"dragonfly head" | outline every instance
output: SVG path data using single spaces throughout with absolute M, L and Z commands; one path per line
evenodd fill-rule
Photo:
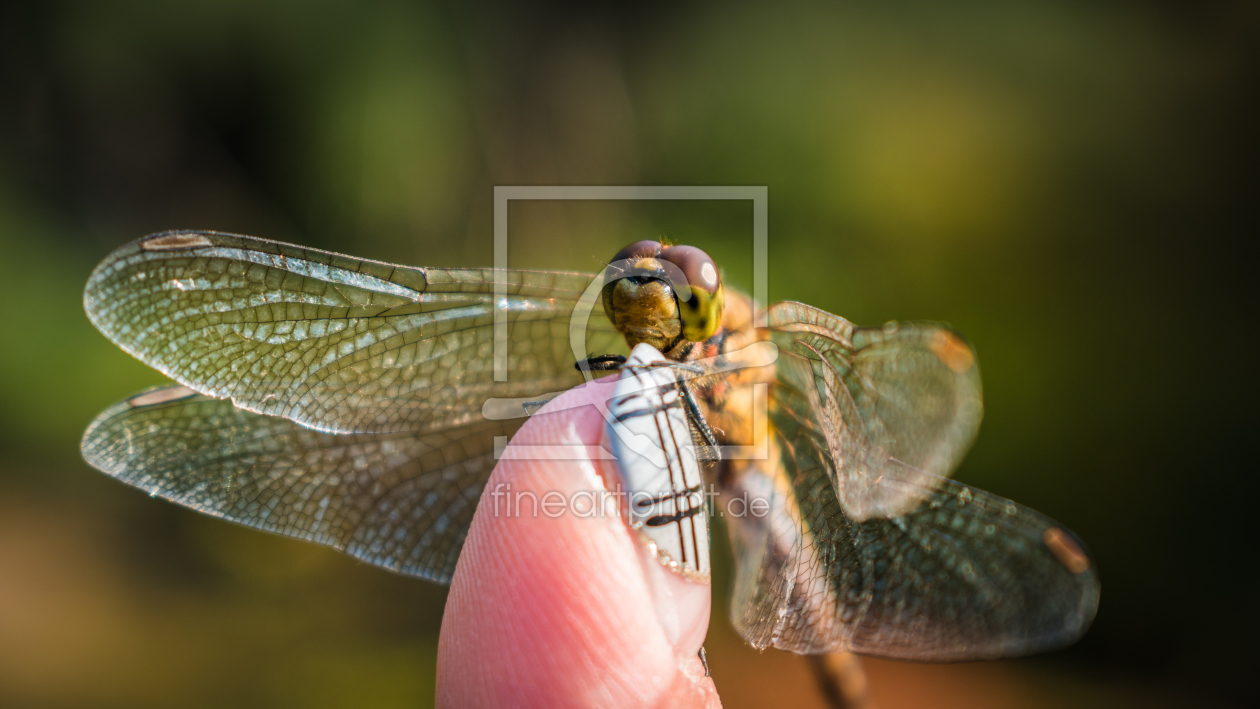
M 608 279 L 602 290 L 604 308 L 613 325 L 625 336 L 630 348 L 643 341 L 666 353 L 683 340 L 701 342 L 714 335 L 721 325 L 725 294 L 715 262 L 702 249 L 681 245 L 664 245 L 651 240 L 635 242 L 618 252 L 608 269 Z

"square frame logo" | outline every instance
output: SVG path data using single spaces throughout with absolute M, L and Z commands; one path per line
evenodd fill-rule
M 564 186 L 495 186 L 493 214 L 493 268 L 502 274 L 508 271 L 508 206 L 510 201 L 544 200 L 549 201 L 648 201 L 671 200 L 697 201 L 720 200 L 747 200 L 753 203 L 752 278 L 752 296 L 754 303 L 768 304 L 768 186 Z M 608 458 L 610 454 L 603 450 L 563 451 L 564 446 L 538 446 L 538 451 L 506 450 L 507 437 L 498 436 L 495 442 L 495 458 L 564 459 L 575 457 Z M 508 382 L 508 315 L 503 308 L 495 308 L 493 324 L 493 382 Z M 724 458 L 763 459 L 768 455 L 765 444 L 750 446 L 721 446 L 721 453 Z M 754 426 L 764 425 L 768 396 L 764 385 L 757 385 L 754 397 Z M 494 297 L 498 304 L 508 299 L 508 278 L 496 277 Z M 755 313 L 754 327 L 765 326 L 764 311 Z

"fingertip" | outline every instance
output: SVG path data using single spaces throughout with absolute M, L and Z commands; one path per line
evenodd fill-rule
M 709 621 L 709 586 L 686 582 L 657 565 L 654 570 L 623 520 L 603 505 L 591 507 L 586 502 L 606 492 L 598 459 L 604 419 L 594 404 L 611 398 L 611 382 L 604 380 L 564 393 L 531 418 L 515 437 L 484 490 L 453 578 L 442 626 L 438 659 L 438 705 L 466 707 L 508 705 L 562 707 L 718 706 L 716 692 L 695 655 Z M 564 508 L 554 517 L 540 506 L 545 497 L 555 502 L 550 511 Z M 532 459 L 539 446 L 548 446 L 544 460 Z

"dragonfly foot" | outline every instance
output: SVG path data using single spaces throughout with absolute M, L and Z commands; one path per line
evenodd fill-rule
M 575 363 L 575 368 L 579 371 L 615 371 L 620 370 L 626 361 L 626 357 L 622 355 L 613 354 L 591 357 Z
M 547 403 L 551 400 L 546 399 L 542 400 L 522 402 L 522 407 L 526 412 L 527 415 L 532 416 Z

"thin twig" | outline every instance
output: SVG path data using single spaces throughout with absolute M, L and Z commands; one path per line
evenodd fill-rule
M 869 696 L 867 679 L 858 657 L 852 653 L 839 652 L 822 655 L 812 655 L 808 657 L 820 689 L 826 700 L 833 709 L 874 709 L 874 705 Z

